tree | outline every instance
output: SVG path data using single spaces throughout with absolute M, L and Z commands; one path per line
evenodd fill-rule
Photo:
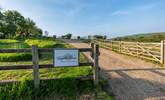
M 67 39 L 71 39 L 72 35 L 72 34 L 69 33 L 65 35 L 67 38 Z
M 107 37 L 105 34 L 103 38 L 104 39 L 105 39 L 106 41 Z
M 0 32 L 3 33 L 4 33 L 6 39 L 7 38 L 12 38 L 17 37 L 24 38 L 32 36 L 34 37 L 35 36 L 42 36 L 42 30 L 36 26 L 35 22 L 29 18 L 24 18 L 18 11 L 12 10 L 8 10 L 2 13 L 0 10 Z
M 77 39 L 80 40 L 80 36 L 77 36 Z
M 68 33 L 68 34 L 62 36 L 63 39 L 71 39 L 72 35 L 73 34 Z
M 46 37 L 48 37 L 49 33 L 50 32 L 46 31 L 44 32 Z
M 53 38 L 56 39 L 56 35 L 53 35 Z
M 90 35 L 88 35 L 88 39 L 92 39 L 92 36 Z
M 104 39 L 104 36 L 100 35 L 94 35 L 94 38 L 97 39 Z

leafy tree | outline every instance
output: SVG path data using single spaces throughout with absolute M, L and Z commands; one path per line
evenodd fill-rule
M 105 37 L 101 35 L 94 35 L 94 38 L 97 39 L 104 39 Z
M 104 34 L 103 39 L 105 39 L 106 41 L 107 37 L 106 34 L 105 36 Z
M 80 36 L 77 36 L 77 39 L 80 40 Z
M 14 37 L 19 38 L 17 37 L 22 38 L 30 37 L 34 36 L 32 37 L 41 36 L 42 34 L 42 30 L 36 26 L 35 22 L 29 18 L 24 18 L 18 11 L 12 10 L 7 10 L 9 11 L 1 12 L 0 10 L 0 32 L 4 34 L 3 35 L 6 37 L 4 38 L 16 38 Z
M 44 35 L 48 37 L 49 33 L 48 31 L 47 31 L 43 32 L 46 34 Z
M 72 35 L 72 34 L 69 33 L 65 35 L 67 38 L 67 39 L 71 39 Z
M 72 35 L 73 34 L 68 33 L 68 34 L 62 36 L 63 39 L 71 39 Z
M 91 35 L 88 35 L 88 39 L 91 39 Z
M 55 40 L 57 36 L 55 35 L 53 35 L 53 37 Z

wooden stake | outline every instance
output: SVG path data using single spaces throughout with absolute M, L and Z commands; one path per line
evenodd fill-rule
M 165 44 L 164 46 L 165 41 L 163 39 L 161 42 L 161 64 L 165 64 Z
M 121 54 L 121 50 L 122 48 L 121 49 L 122 44 L 120 40 L 119 45 L 119 51 Z
M 97 85 L 98 85 L 99 81 L 99 45 L 97 43 L 95 46 L 94 60 L 94 84 Z
M 94 58 L 94 43 L 91 43 L 92 52 L 91 53 L 91 57 Z
M 39 61 L 38 52 L 38 47 L 34 45 L 32 47 L 32 57 L 33 67 L 33 71 L 34 85 L 35 89 L 39 89 L 40 80 L 39 77 L 39 63 L 38 65 Z

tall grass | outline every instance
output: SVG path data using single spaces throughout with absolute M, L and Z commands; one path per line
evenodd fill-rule
M 6 77 L 5 75 L 1 76 L 7 78 L 10 76 L 12 76 L 12 78 L 16 77 L 14 78 L 21 81 L 15 83 L 1 84 L 0 85 L 0 99 L 8 100 L 15 99 L 27 100 L 31 100 L 35 99 L 36 94 L 38 98 L 36 99 L 43 100 L 47 99 L 56 100 L 87 100 L 83 98 L 90 98 L 90 100 L 94 100 L 95 96 L 95 92 L 97 92 L 98 96 L 97 95 L 98 100 L 112 100 L 112 97 L 108 96 L 105 92 L 102 91 L 100 86 L 96 87 L 93 85 L 93 81 L 91 80 L 81 80 L 77 79 L 77 77 L 82 76 L 87 76 L 92 74 L 92 70 L 91 67 L 85 66 L 87 67 L 79 67 L 67 68 L 47 69 L 41 69 L 40 72 L 40 76 L 41 80 L 40 84 L 40 88 L 38 91 L 34 89 L 34 86 L 32 78 L 32 71 L 30 70 L 26 72 L 22 71 L 23 74 L 21 74 L 21 71 L 13 71 L 8 72 L 9 75 L 5 72 L 2 73 L 6 73 Z M 16 78 L 20 77 L 19 78 L 19 79 Z

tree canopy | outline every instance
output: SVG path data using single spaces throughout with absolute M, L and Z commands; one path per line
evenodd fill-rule
M 33 37 L 31 36 L 35 37 L 43 35 L 42 34 L 42 30 L 36 26 L 35 22 L 29 18 L 26 18 L 19 13 L 18 11 L 12 10 L 8 10 L 3 12 L 0 11 L 0 38 L 20 38 Z
M 73 34 L 68 33 L 64 35 L 61 37 L 64 39 L 71 39 L 72 35 Z

